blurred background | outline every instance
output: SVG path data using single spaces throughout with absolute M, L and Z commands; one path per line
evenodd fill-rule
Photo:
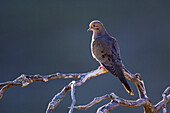
M 153 104 L 155 104 L 162 99 L 161 93 L 170 85 L 170 1 L 168 0 L 125 0 L 110 0 L 106 1 L 102 0 L 86 0 L 82 1 L 78 0 L 71 1 L 61 0 L 30 0 L 1 0 L 0 3 L 0 82 L 3 82 L 15 79 L 22 74 L 39 74 L 43 75 L 57 73 L 55 72 L 68 73 L 76 73 L 87 72 L 98 68 L 99 63 L 92 58 L 90 50 L 91 32 L 87 32 L 88 25 L 92 20 L 97 19 L 103 22 L 108 32 L 118 40 L 121 51 L 121 55 L 123 62 L 129 71 L 133 73 L 137 72 L 141 74 L 146 86 L 148 96 L 149 96 Z M 19 86 L 9 88 L 4 93 L 3 97 L 0 101 L 0 113 L 45 113 L 48 104 L 54 96 L 56 94 L 61 91 L 63 87 L 74 79 L 56 79 L 45 83 L 39 82 L 35 82 L 23 88 Z M 134 96 L 130 96 L 125 90 L 118 79 L 109 73 L 94 78 L 88 81 L 80 87 L 76 87 L 76 105 L 86 104 L 93 100 L 94 97 L 112 93 L 113 92 L 122 98 L 131 99 L 138 99 L 138 94 L 135 85 L 129 81 L 129 83 L 135 94 Z M 53 112 L 54 113 L 67 113 L 71 104 L 70 92 L 68 92 L 65 98 Z M 121 106 L 114 109 L 111 113 L 143 113 L 143 107 L 133 108 L 123 107 Z M 74 110 L 74 113 L 95 113 L 98 108 L 111 100 L 104 100 L 86 111 Z M 168 104 L 168 109 L 170 112 L 170 107 Z

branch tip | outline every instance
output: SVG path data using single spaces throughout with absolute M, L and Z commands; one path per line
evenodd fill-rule
M 71 82 L 67 85 L 57 94 L 56 94 L 48 105 L 46 112 L 47 113 L 51 113 L 56 107 L 63 99 L 68 91 L 71 90 L 71 94 L 72 102 L 69 112 L 69 113 L 73 113 L 73 109 L 75 108 L 81 110 L 86 110 L 94 105 L 99 102 L 106 99 L 110 99 L 111 101 L 105 105 L 99 108 L 98 107 L 97 113 L 108 113 L 112 110 L 120 105 L 122 106 L 131 107 L 136 107 L 143 106 L 145 111 L 145 113 L 155 113 L 159 111 L 161 109 L 163 109 L 163 113 L 167 113 L 166 105 L 170 102 L 170 94 L 168 94 L 170 90 L 170 86 L 164 91 L 162 95 L 163 99 L 157 104 L 153 107 L 152 103 L 151 102 L 147 96 L 145 86 L 140 74 L 139 73 L 133 74 L 131 74 L 128 70 L 124 68 L 123 72 L 126 78 L 131 81 L 134 82 L 138 90 L 139 98 L 138 100 L 128 100 L 121 98 L 115 94 L 113 93 L 104 95 L 104 96 L 99 97 L 95 97 L 90 103 L 86 105 L 74 106 L 76 102 L 75 95 L 75 87 L 81 85 L 90 79 L 97 76 L 109 72 L 103 68 L 99 68 L 97 69 L 87 73 L 75 74 L 65 74 L 57 73 L 49 75 L 42 76 L 38 74 L 34 75 L 29 75 L 23 74 L 16 79 L 15 80 L 2 83 L 0 83 L 0 87 L 3 86 L 0 91 L 0 98 L 2 98 L 3 92 L 10 87 L 19 85 L 23 87 L 24 87 L 35 81 L 47 82 L 47 81 L 58 78 L 75 78 L 79 80 L 73 81 Z
M 110 95 L 111 95 L 112 99 L 120 98 L 116 95 L 116 94 L 112 92 Z

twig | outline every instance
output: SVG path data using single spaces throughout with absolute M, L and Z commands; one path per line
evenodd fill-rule
M 54 74 L 42 76 L 38 74 L 34 75 L 29 75 L 23 74 L 19 77 L 13 81 L 3 82 L 5 83 L 0 83 L 0 87 L 4 86 L 0 91 L 0 98 L 2 98 L 3 92 L 7 89 L 13 86 L 15 86 L 19 85 L 23 87 L 27 86 L 28 85 L 34 81 L 37 81 L 46 82 L 53 79 L 60 78 L 73 78 L 80 79 L 81 74 L 65 74 L 58 73 Z
M 51 111 L 53 111 L 56 106 L 62 101 L 65 96 L 67 92 L 67 91 L 71 90 L 71 87 L 72 83 L 71 81 L 68 85 L 63 88 L 61 92 L 54 96 L 54 97 L 50 103 L 49 104 L 47 108 L 46 113 L 51 113 Z M 102 74 L 107 73 L 107 71 L 102 68 L 98 69 L 97 69 L 93 71 L 86 73 L 80 75 L 80 80 L 76 81 L 75 80 L 74 87 L 79 86 L 86 82 L 87 80 Z
M 54 96 L 54 97 L 50 103 L 49 104 L 47 108 L 46 113 L 51 113 L 60 102 L 62 101 L 66 94 L 69 89 L 70 91 L 70 87 L 68 86 L 72 86 L 70 84 L 69 85 L 64 87 L 61 92 Z
M 148 101 L 143 105 L 144 109 L 144 112 L 147 113 L 155 113 L 155 110 L 150 100 L 147 95 L 144 83 L 142 79 L 141 80 L 141 75 L 137 73 L 138 74 L 134 74 L 136 75 L 130 73 L 127 69 L 124 69 L 124 73 L 127 79 L 135 83 L 136 86 L 138 90 L 139 98 L 140 99 L 145 99 Z
M 92 102 L 88 103 L 90 104 L 84 105 L 74 106 L 74 108 L 81 110 L 86 110 L 91 107 L 97 103 L 98 103 L 103 100 L 108 99 L 118 98 L 117 97 L 114 93 L 110 93 L 112 94 L 107 94 L 101 97 L 95 97 Z
M 76 109 L 82 110 L 86 110 L 91 107 L 95 104 L 103 100 L 108 98 L 112 101 L 107 104 L 101 107 L 97 110 L 97 113 L 108 113 L 112 110 L 120 105 L 122 106 L 131 107 L 136 107 L 143 106 L 145 111 L 145 113 L 155 113 L 157 112 L 154 106 L 153 106 L 146 93 L 146 91 L 144 83 L 141 79 L 139 74 L 132 74 L 125 69 L 124 68 L 124 73 L 127 79 L 128 79 L 136 84 L 138 91 L 139 95 L 139 99 L 137 100 L 127 100 L 122 98 L 116 97 L 118 98 L 112 98 L 111 94 L 109 95 L 103 95 L 105 96 L 95 98 L 93 101 L 86 105 L 75 106 Z M 164 94 L 167 94 L 167 91 L 169 91 L 169 89 L 166 89 L 166 91 L 164 91 Z M 170 100 L 167 100 L 167 96 L 166 98 L 166 102 L 169 102 Z M 164 100 L 164 104 L 166 105 L 168 103 L 165 103 L 165 98 Z M 163 104 L 162 102 L 161 104 Z
M 56 107 L 64 98 L 67 92 L 67 91 L 71 90 L 71 94 L 72 102 L 69 112 L 70 113 L 72 113 L 74 108 L 81 110 L 86 110 L 94 105 L 99 102 L 106 99 L 111 99 L 111 101 L 105 105 L 101 106 L 103 107 L 98 108 L 97 113 L 108 113 L 112 110 L 120 105 L 123 106 L 130 107 L 134 107 L 143 106 L 144 108 L 145 113 L 154 113 L 158 112 L 161 108 L 163 109 L 163 113 L 166 113 L 166 106 L 170 101 L 170 94 L 167 93 L 170 91 L 170 86 L 165 90 L 163 94 L 162 93 L 163 98 L 159 103 L 153 106 L 147 95 L 144 83 L 141 79 L 141 78 L 140 74 L 131 74 L 125 67 L 123 71 L 126 78 L 131 81 L 134 82 L 138 90 L 139 95 L 139 99 L 135 100 L 128 100 L 121 98 L 120 98 L 113 93 L 104 95 L 105 96 L 100 97 L 96 97 L 93 101 L 86 105 L 78 106 L 74 106 L 76 101 L 75 96 L 75 87 L 78 86 L 79 86 L 86 82 L 87 80 L 97 76 L 109 72 L 101 68 L 100 68 L 93 71 L 87 73 L 75 74 L 62 74 L 58 73 L 49 75 L 42 76 L 38 74 L 36 75 L 27 75 L 23 74 L 19 77 L 13 81 L 3 82 L 5 83 L 0 83 L 0 87 L 2 87 L 2 89 L 0 91 L 0 97 L 2 97 L 3 92 L 7 89 L 13 86 L 17 86 L 19 85 L 23 87 L 24 87 L 35 81 L 47 82 L 47 81 L 58 78 L 74 78 L 78 79 L 77 81 L 73 81 L 71 82 L 67 85 L 56 95 L 53 98 L 49 104 L 47 108 L 46 113 L 51 113 Z
M 122 106 L 131 107 L 138 107 L 143 105 L 147 103 L 147 99 L 143 99 L 133 100 L 128 100 L 121 98 L 116 98 L 112 100 L 110 100 L 112 101 L 107 104 L 99 108 L 96 113 L 108 113 L 112 110 L 120 105 Z
M 127 100 L 119 97 L 113 93 L 109 94 L 107 94 L 103 96 L 94 98 L 94 100 L 88 104 L 87 105 L 83 105 L 75 106 L 74 108 L 81 110 L 86 110 L 96 104 L 103 100 L 108 99 L 112 99 L 110 100 L 112 101 L 107 104 L 101 107 L 97 110 L 97 113 L 106 113 L 119 106 L 119 105 L 129 107 L 138 107 L 143 105 L 147 103 L 148 100 L 146 99 L 139 99 L 134 101 L 132 100 Z
M 74 108 L 75 102 L 76 104 L 75 93 L 75 81 L 70 82 L 72 83 L 71 86 L 71 94 L 72 102 L 71 107 L 69 111 L 69 113 L 72 113 Z
M 170 86 L 167 88 L 166 88 L 162 95 L 163 97 L 163 98 L 160 102 L 155 105 L 154 106 L 154 107 L 157 113 L 161 108 L 163 109 L 163 113 L 167 113 L 166 106 L 170 101 L 170 94 L 168 94 L 170 90 Z

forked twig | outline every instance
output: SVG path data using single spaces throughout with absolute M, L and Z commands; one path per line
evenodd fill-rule
M 71 94 L 72 102 L 69 112 L 69 113 L 73 113 L 73 108 L 75 108 L 81 110 L 86 110 L 94 105 L 99 102 L 106 99 L 110 99 L 111 101 L 105 105 L 101 106 L 103 107 L 98 108 L 97 113 L 108 113 L 115 108 L 119 106 L 134 107 L 136 107 L 143 106 L 144 108 L 145 113 L 156 113 L 161 109 L 163 109 L 163 113 L 167 113 L 166 105 L 170 102 L 170 96 L 169 92 L 170 90 L 170 86 L 166 89 L 162 95 L 163 97 L 163 99 L 155 105 L 152 105 L 152 104 L 147 95 L 144 83 L 141 78 L 140 74 L 132 74 L 126 69 L 123 70 L 125 77 L 129 80 L 135 83 L 136 86 L 138 90 L 139 98 L 140 99 L 134 100 L 129 100 L 121 98 L 117 96 L 113 93 L 104 95 L 104 96 L 94 98 L 94 100 L 88 104 L 86 105 L 74 106 L 76 102 L 75 95 L 75 87 L 78 86 L 82 85 L 84 83 L 88 80 L 99 75 L 109 72 L 101 68 L 100 68 L 93 71 L 87 73 L 71 74 L 63 74 L 59 73 L 48 75 L 42 76 L 38 74 L 36 75 L 27 75 L 23 74 L 19 77 L 13 81 L 3 82 L 5 83 L 0 83 L 0 87 L 2 87 L 2 89 L 0 91 L 0 97 L 2 97 L 4 91 L 9 88 L 13 86 L 19 86 L 17 85 L 24 87 L 35 81 L 47 82 L 48 81 L 52 79 L 63 78 L 75 78 L 79 80 L 73 81 L 71 82 L 67 85 L 56 95 L 54 97 L 49 104 L 47 108 L 46 113 L 51 113 L 64 98 L 67 92 L 71 90 Z

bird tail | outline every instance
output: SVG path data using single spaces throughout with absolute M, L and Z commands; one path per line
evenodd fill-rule
M 122 83 L 122 84 L 126 90 L 126 91 L 132 95 L 134 95 L 125 77 L 121 67 L 120 67 L 115 64 L 114 63 L 115 74 L 119 79 Z
M 130 92 L 130 95 L 134 95 L 134 94 L 129 85 L 124 75 L 123 71 L 121 67 L 115 64 L 114 63 L 112 68 L 108 66 L 103 65 L 106 69 L 117 77 L 118 77 L 124 87 L 129 94 Z

